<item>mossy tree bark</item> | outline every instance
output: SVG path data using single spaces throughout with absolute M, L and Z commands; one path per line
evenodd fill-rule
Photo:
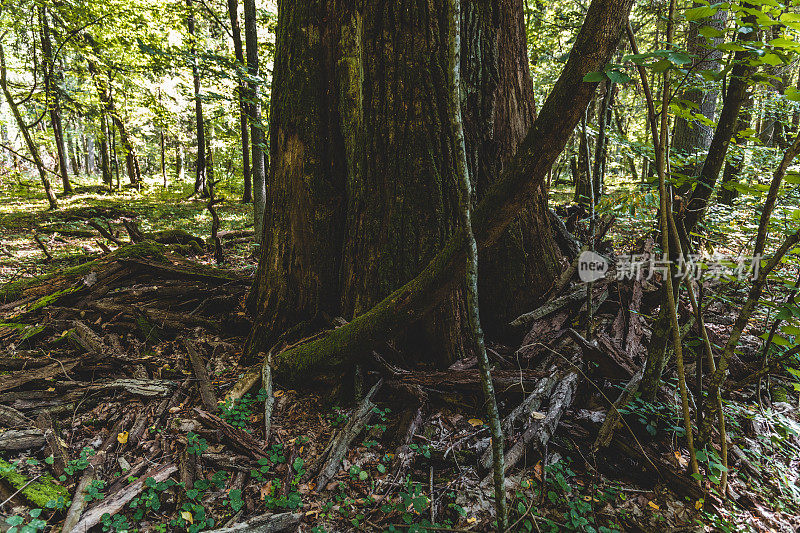
M 280 1 L 271 109 L 271 160 L 264 234 L 258 274 L 248 302 L 258 321 L 249 343 L 252 351 L 266 350 L 278 335 L 296 324 L 339 315 L 349 319 L 361 315 L 420 272 L 459 228 L 457 172 L 447 111 L 447 39 L 446 0 L 421 4 L 405 0 L 391 3 L 340 4 L 320 1 L 301 3 Z M 469 173 L 473 181 L 473 202 L 479 201 L 503 169 L 535 118 L 521 0 L 505 0 L 495 3 L 471 3 L 462 7 L 462 106 Z M 514 316 L 536 304 L 548 290 L 560 269 L 558 250 L 550 230 L 545 193 L 540 186 L 524 196 L 525 208 L 493 249 L 481 256 L 481 312 L 488 334 L 496 333 Z M 411 354 L 442 364 L 471 352 L 472 341 L 467 319 L 463 279 L 433 310 L 433 317 L 412 325 L 399 341 Z

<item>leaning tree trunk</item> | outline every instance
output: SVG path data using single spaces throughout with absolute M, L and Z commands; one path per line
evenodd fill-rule
M 8 86 L 6 62 L 2 45 L 0 43 L 0 89 L 2 91 L 14 118 L 18 128 L 24 139 L 31 156 L 38 171 L 50 209 L 57 209 L 58 205 L 56 197 L 49 180 L 37 146 L 30 133 L 28 125 L 25 122 L 20 111 L 17 103 L 15 102 Z
M 457 177 L 447 112 L 447 27 L 445 1 L 368 3 L 362 8 L 318 2 L 300 3 L 280 0 L 272 95 L 267 213 L 259 269 L 248 303 L 258 320 L 250 340 L 251 353 L 267 349 L 277 336 L 298 323 L 313 325 L 326 317 L 362 315 L 398 287 L 418 274 L 458 229 Z M 505 0 L 495 3 L 468 3 L 462 12 L 462 107 L 469 169 L 478 201 L 515 151 L 534 119 L 531 79 L 528 70 L 521 0 Z M 483 255 L 480 266 L 482 317 L 489 334 L 540 300 L 559 272 L 559 253 L 550 231 L 543 189 L 525 198 L 527 208 L 492 250 Z M 426 320 L 411 326 L 399 342 L 412 353 L 441 365 L 470 352 L 471 341 L 466 312 L 463 279 Z

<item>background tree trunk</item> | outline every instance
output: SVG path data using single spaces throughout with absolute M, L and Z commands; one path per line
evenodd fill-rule
M 58 91 L 54 81 L 61 77 L 55 75 L 56 71 L 50 38 L 50 31 L 45 7 L 39 7 L 39 13 L 41 32 L 42 50 L 44 55 L 43 76 L 48 102 L 48 107 L 58 159 L 59 171 L 62 181 L 64 195 L 72 193 L 72 187 L 70 183 L 67 165 L 67 157 L 61 115 L 61 110 Z
M 422 4 L 406 0 L 385 4 L 368 3 L 362 10 L 318 2 L 300 3 L 279 1 L 279 14 L 271 113 L 271 151 L 266 225 L 259 269 L 248 303 L 258 319 L 249 343 L 252 351 L 265 350 L 277 336 L 294 325 L 341 315 L 349 319 L 367 311 L 392 291 L 417 275 L 457 229 L 458 193 L 446 103 L 447 26 L 445 1 Z M 462 9 L 462 105 L 468 164 L 478 199 L 499 174 L 534 119 L 531 81 L 527 60 L 521 0 L 505 0 L 496 4 L 471 3 Z M 494 250 L 481 257 L 482 317 L 490 334 L 544 295 L 558 272 L 559 251 L 551 235 L 543 190 L 525 199 L 528 207 Z M 463 282 L 433 312 L 432 318 L 413 325 L 399 343 L 417 356 L 442 365 L 471 351 Z
M 259 77 L 257 18 L 255 0 L 244 0 L 245 43 L 247 58 L 247 67 L 250 77 L 247 106 L 249 111 L 252 154 L 252 180 L 254 211 L 254 221 L 256 241 L 260 243 L 264 228 L 264 222 L 266 199 L 266 176 L 265 155 L 263 149 L 265 137 L 261 117 L 261 108 L 258 98 L 258 87 L 255 80 Z
M 243 204 L 252 202 L 252 180 L 250 164 L 250 146 L 248 126 L 248 105 L 245 100 L 247 93 L 247 88 L 246 83 L 241 76 L 245 71 L 246 66 L 245 61 L 238 16 L 238 0 L 228 0 L 228 9 L 232 30 L 232 34 L 235 56 L 241 70 L 237 90 L 237 94 L 240 112 L 240 128 L 241 146 L 243 166 L 243 177 L 244 189 L 242 199 Z
M 190 50 L 192 66 L 192 73 L 194 93 L 196 140 L 197 145 L 196 172 L 194 192 L 204 197 L 207 196 L 206 161 L 206 148 L 205 133 L 202 102 L 200 94 L 201 90 L 199 67 L 199 62 L 197 57 L 196 34 L 195 21 L 192 4 L 192 0 L 187 0 L 187 5 L 189 12 L 187 19 L 187 27 L 191 42 Z
M 687 51 L 694 56 L 692 64 L 693 72 L 708 70 L 719 72 L 722 66 L 721 62 L 724 52 L 709 47 L 705 38 L 697 32 L 701 26 L 708 25 L 718 30 L 723 31 L 728 11 L 720 10 L 702 23 L 690 23 L 687 39 Z M 688 121 L 682 117 L 676 117 L 673 133 L 673 151 L 684 156 L 700 155 L 705 153 L 710 146 L 714 131 L 711 127 L 698 121 Z M 694 86 L 684 91 L 680 98 L 698 106 L 694 112 L 714 121 L 719 91 L 716 83 L 710 86 Z M 685 173 L 690 172 L 694 174 L 698 168 L 694 165 L 689 169 L 684 169 Z M 712 43 L 717 44 L 722 42 L 722 38 L 715 38 Z M 694 7 L 705 5 L 695 1 Z

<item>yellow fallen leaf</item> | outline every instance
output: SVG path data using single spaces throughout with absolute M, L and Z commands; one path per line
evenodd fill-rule
M 278 398 L 284 395 L 285 392 L 282 390 L 278 390 L 274 392 L 274 397 Z
M 475 517 L 470 517 L 467 519 L 467 523 L 470 524 L 477 522 L 477 518 Z
M 696 510 L 700 510 L 702 508 L 704 504 L 703 500 L 697 500 L 695 504 L 695 508 Z
M 56 390 L 55 387 L 50 387 L 46 389 L 48 393 L 49 392 L 54 392 Z
M 484 423 L 481 419 L 473 418 L 468 420 L 468 422 L 471 426 L 476 427 L 484 425 Z
M 193 516 L 191 512 L 187 511 L 181 511 L 180 515 L 184 520 L 190 524 L 193 524 Z
M 648 505 L 653 509 L 655 510 L 659 510 L 660 509 L 659 505 L 658 505 L 651 501 L 648 501 Z
M 124 431 L 119 433 L 118 432 L 117 439 L 120 444 L 123 444 L 127 443 L 129 434 L 128 431 Z

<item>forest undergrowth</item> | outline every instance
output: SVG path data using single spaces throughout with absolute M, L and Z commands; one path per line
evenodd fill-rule
M 41 198 L 24 178 L 4 177 L 0 205 L 0 314 L 0 427 L 0 500 L 14 511 L 2 519 L 14 531 L 36 532 L 58 524 L 65 531 L 205 531 L 245 522 L 252 531 L 294 530 L 300 522 L 307 531 L 487 531 L 493 526 L 489 441 L 475 359 L 458 361 L 445 372 L 409 370 L 392 343 L 381 346 L 358 369 L 297 390 L 282 386 L 279 379 L 262 386 L 261 365 L 252 367 L 242 351 L 250 324 L 243 303 L 255 265 L 247 207 L 233 201 L 219 205 L 225 264 L 215 264 L 213 246 L 206 245 L 211 222 L 203 201 L 191 199 L 189 186 L 164 189 L 153 183 L 113 193 L 82 186 L 55 211 L 43 211 Z M 610 405 L 642 364 L 660 300 L 658 279 L 624 280 L 610 278 L 594 283 L 587 298 L 586 284 L 565 282 L 545 304 L 518 319 L 505 338 L 491 339 L 489 351 L 505 435 L 511 531 L 795 531 L 800 524 L 798 380 L 794 327 L 774 330 L 768 349 L 790 369 L 753 375 L 761 371 L 766 337 L 777 317 L 789 325 L 800 312 L 791 297 L 795 266 L 789 264 L 770 284 L 764 311 L 750 322 L 724 388 L 730 453 L 727 494 L 720 494 L 720 449 L 710 444 L 696 450 L 701 473 L 691 480 L 675 379 L 669 376 L 653 403 L 637 399 L 621 410 L 622 419 L 606 447 L 593 441 Z M 633 183 L 611 189 L 598 208 L 603 229 L 595 249 L 607 255 L 652 251 L 653 240 L 639 239 L 654 218 L 657 200 Z M 722 278 L 703 282 L 701 296 L 712 344 L 722 346 L 746 293 L 746 285 Z M 731 211 L 713 214 L 727 251 L 744 249 L 753 229 L 744 223 L 753 209 L 744 201 Z M 703 349 L 690 320 L 683 333 L 688 376 L 694 376 Z M 588 239 L 586 221 L 563 207 L 569 227 L 579 239 Z M 593 307 L 592 342 L 584 337 L 586 304 Z M 126 230 L 126 221 L 140 230 L 141 240 Z M 679 303 L 681 313 L 691 315 L 688 301 Z M 169 232 L 180 226 L 187 235 Z

